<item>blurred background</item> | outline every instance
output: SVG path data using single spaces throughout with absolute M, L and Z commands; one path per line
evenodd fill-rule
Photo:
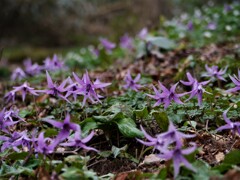
M 206 0 L 0 0 L 0 55 L 13 61 L 18 61 L 27 57 L 31 57 L 34 59 L 42 59 L 55 53 L 63 53 L 69 50 L 83 46 L 98 43 L 99 37 L 106 37 L 113 41 L 118 41 L 120 36 L 126 33 L 130 35 L 134 35 L 144 27 L 152 29 L 156 29 L 160 27 L 160 18 L 171 18 L 179 15 L 185 12 L 190 12 L 207 4 L 222 4 L 231 2 L 231 0 L 216 0 L 212 1 Z

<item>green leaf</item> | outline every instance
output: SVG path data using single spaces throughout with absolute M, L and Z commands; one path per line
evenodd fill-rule
M 120 148 L 116 147 L 117 146 L 112 146 L 112 149 L 111 150 L 113 154 L 114 158 L 115 158 L 122 152 L 126 151 L 128 146 L 126 145 Z
M 211 167 L 205 162 L 200 160 L 198 160 L 196 161 L 192 164 L 197 171 L 196 173 L 193 173 L 193 179 L 198 180 L 207 180 L 211 178 L 209 177 L 216 176 L 220 176 L 220 173 L 218 171 L 212 170 L 211 171 Z
M 169 50 L 167 49 L 173 49 L 176 45 L 173 41 L 168 39 L 169 38 L 162 37 L 158 36 L 160 37 L 149 37 L 148 36 L 147 41 L 156 46 L 160 48 L 161 48 Z
M 80 169 L 75 167 L 72 167 L 64 169 L 65 172 L 62 174 L 61 175 L 62 179 L 69 180 L 77 180 L 81 179 L 82 180 L 86 180 L 90 179 L 95 180 L 99 179 L 96 174 L 95 172 L 87 170 L 88 169 Z
M 102 116 L 93 116 L 93 118 L 96 122 L 97 121 L 104 123 L 109 123 L 116 119 L 119 119 L 124 117 L 123 113 L 122 112 L 118 112 L 118 113 L 110 115 Z
M 225 164 L 236 165 L 240 164 L 240 150 L 234 150 L 232 151 L 225 156 L 225 158 L 222 163 Z
M 155 119 L 160 128 L 164 131 L 167 131 L 169 123 L 168 117 L 166 113 L 166 112 L 157 111 L 153 110 L 151 113 L 151 114 Z
M 26 158 L 29 153 L 27 152 L 23 152 L 17 153 L 19 152 L 15 152 L 8 155 L 8 160 L 22 160 Z
M 82 132 L 83 137 L 84 136 L 88 134 L 90 130 L 92 130 L 98 128 L 98 126 L 102 123 L 98 123 L 94 120 L 92 119 L 94 118 L 86 118 L 85 120 L 80 123 L 81 128 Z
M 44 134 L 46 138 L 47 137 L 52 137 L 57 135 L 58 134 L 58 130 L 53 128 L 50 128 L 46 129 Z
M 21 110 L 20 109 L 19 115 L 20 117 L 24 118 L 33 114 L 34 113 L 29 110 L 25 109 Z
M 143 119 L 147 118 L 148 114 L 148 112 L 147 107 L 142 108 L 144 109 L 138 110 L 133 111 L 133 112 L 135 115 L 137 119 Z
M 144 137 L 143 133 L 138 129 L 137 130 L 136 125 L 134 121 L 130 118 L 123 118 L 116 121 L 115 122 L 117 125 L 121 133 L 125 136 L 131 138 L 136 138 L 134 137 L 142 138 Z
M 141 58 L 146 55 L 146 46 L 145 42 L 141 41 L 137 46 L 137 59 Z

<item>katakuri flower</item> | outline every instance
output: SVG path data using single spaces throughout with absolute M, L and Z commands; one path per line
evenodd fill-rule
M 172 100 L 173 101 L 177 103 L 178 104 L 183 104 L 183 103 L 180 99 L 180 97 L 185 96 L 183 95 L 187 95 L 185 94 L 187 93 L 177 94 L 175 91 L 178 84 L 179 83 L 174 84 L 170 89 L 169 91 L 160 81 L 158 83 L 161 90 L 161 93 L 158 92 L 156 88 L 154 88 L 155 94 L 155 95 L 146 94 L 149 96 L 157 100 L 157 104 L 156 102 L 154 106 L 156 106 L 160 104 L 161 102 L 162 104 L 163 102 L 165 110 L 170 104 Z
M 32 59 L 28 59 L 24 61 L 25 71 L 29 76 L 33 76 L 41 73 L 42 69 L 43 68 L 36 63 L 33 64 L 31 60 Z
M 11 109 L 7 111 L 5 111 L 4 115 L 4 119 L 7 121 L 13 121 L 17 119 L 23 121 L 25 120 L 21 117 L 20 118 L 19 111 L 18 109 Z
M 86 147 L 86 143 L 90 141 L 94 135 L 94 131 L 93 131 L 88 135 L 86 137 L 82 138 L 81 128 L 80 128 L 76 131 L 75 132 L 74 137 L 70 137 L 67 142 L 59 144 L 62 146 L 66 146 L 80 148 L 84 148 L 82 149 L 97 151 L 97 152 L 99 151 L 94 148 L 87 146 Z
M 141 129 L 145 137 L 148 141 L 143 141 L 139 139 L 136 140 L 147 146 L 153 146 L 154 150 L 158 150 L 159 152 L 157 156 L 163 159 L 168 160 L 172 159 L 173 160 L 174 170 L 174 178 L 176 178 L 179 173 L 181 163 L 187 167 L 189 169 L 193 171 L 196 171 L 190 163 L 185 159 L 184 155 L 186 155 L 191 153 L 196 150 L 196 145 L 193 143 L 189 143 L 193 146 L 191 147 L 186 149 L 182 149 L 183 145 L 182 140 L 185 138 L 192 138 L 196 136 L 192 134 L 185 134 L 177 130 L 171 121 L 169 123 L 168 131 L 165 132 L 160 134 L 155 135 L 155 137 L 151 137 L 141 126 Z
M 8 127 L 13 125 L 19 122 L 20 121 L 10 121 L 7 119 L 5 119 L 5 110 L 4 108 L 1 112 L 0 110 L 0 131 L 2 131 L 6 133 L 8 133 Z
M 235 92 L 240 90 L 240 70 L 238 70 L 238 78 L 235 74 L 234 76 L 229 75 L 229 76 L 232 81 L 236 86 L 236 87 L 230 89 L 225 92 L 229 92 L 227 93 L 231 92 Z
M 188 81 L 183 81 L 181 80 L 180 82 L 185 85 L 188 86 L 192 86 L 192 90 L 189 92 L 185 94 L 190 94 L 190 97 L 185 101 L 189 101 L 191 99 L 196 96 L 198 99 L 198 105 L 201 106 L 202 102 L 202 97 L 203 93 L 205 93 L 212 94 L 208 92 L 202 87 L 206 85 L 211 81 L 198 82 L 196 78 L 193 78 L 193 77 L 188 71 L 187 74 Z
M 27 76 L 25 72 L 20 68 L 18 68 L 20 67 L 16 68 L 13 72 L 11 76 L 11 80 L 14 80 L 19 79 L 20 80 L 26 77 Z
M 120 38 L 120 47 L 124 49 L 129 49 L 129 50 L 133 49 L 133 41 L 131 37 L 130 37 L 126 34 Z
M 116 46 L 116 44 L 111 42 L 108 40 L 104 38 L 100 38 L 100 42 L 101 44 L 105 49 L 108 53 L 111 53 L 112 51 Z
M 15 100 L 16 93 L 13 89 L 12 91 L 9 91 L 9 92 L 5 94 L 4 99 L 6 100 L 6 104 L 7 103 L 11 101 L 14 102 Z
M 136 91 L 140 90 L 138 89 L 142 87 L 141 85 L 137 84 L 141 77 L 141 74 L 139 74 L 133 79 L 131 75 L 129 69 L 127 73 L 127 74 L 124 80 L 126 84 L 122 87 L 126 89 L 131 89 L 135 91 Z
M 29 86 L 28 85 L 26 81 L 25 83 L 20 86 L 12 87 L 15 89 L 11 91 L 17 92 L 21 92 L 22 97 L 22 101 L 25 101 L 26 95 L 27 93 L 31 94 L 35 96 L 37 96 L 40 94 L 37 94 L 37 90 L 33 90 L 35 89 Z
M 194 83 L 198 81 L 196 80 L 198 79 L 194 78 L 193 77 L 188 71 L 187 74 L 188 81 L 184 81 L 180 80 L 181 83 L 187 86 L 193 86 Z
M 52 79 L 48 72 L 46 71 L 47 80 L 48 88 L 47 90 L 37 90 L 37 92 L 45 93 L 51 95 L 62 98 L 63 99 L 70 103 L 70 102 L 62 93 L 66 92 L 66 90 L 65 86 L 69 80 L 69 79 L 64 80 L 59 86 L 53 83 Z
M 77 93 L 75 93 L 79 87 L 79 84 L 77 82 L 73 82 L 73 80 L 69 77 L 68 79 L 69 85 L 65 88 L 67 93 L 66 94 L 65 96 L 66 98 L 70 96 L 71 94 L 73 97 L 75 102 L 77 98 Z
M 208 22 L 207 29 L 210 30 L 216 30 L 217 26 L 215 22 L 210 22 L 209 24 Z
M 194 97 L 197 97 L 198 101 L 198 105 L 201 106 L 202 104 L 203 93 L 211 94 L 211 93 L 206 91 L 206 90 L 202 87 L 206 85 L 211 81 L 209 80 L 207 81 L 201 82 L 195 81 L 193 85 L 192 86 L 192 90 L 189 92 L 187 92 L 191 95 L 190 96 L 186 101 L 188 101 Z
M 154 137 L 150 136 L 144 129 L 141 125 L 141 131 L 143 132 L 144 136 L 148 141 L 144 141 L 137 138 L 137 142 L 138 141 L 143 144 L 147 146 L 153 146 L 154 148 L 154 150 L 162 151 L 168 148 L 169 142 L 168 143 L 167 139 L 162 138 L 161 134 L 159 134 Z
M 187 29 L 188 31 L 192 31 L 194 27 L 193 22 L 191 21 L 189 21 L 187 25 Z
M 146 36 L 147 38 L 148 33 L 148 29 L 146 27 L 142 29 L 141 30 L 138 34 L 139 35 L 137 35 L 140 39 L 145 40 Z
M 181 163 L 182 164 L 187 168 L 195 172 L 196 172 L 196 170 L 187 160 L 184 156 L 190 154 L 196 150 L 196 144 L 194 143 L 189 143 L 193 146 L 192 147 L 184 149 L 182 149 L 182 145 L 177 144 L 175 148 L 171 150 L 166 150 L 157 156 L 163 159 L 168 160 L 172 159 L 173 160 L 174 172 L 174 177 L 175 179 L 178 175 L 180 170 Z
M 1 152 L 2 152 L 6 149 L 12 148 L 13 150 L 18 152 L 20 151 L 18 147 L 19 146 L 24 146 L 23 143 L 23 142 L 30 141 L 28 142 L 32 141 L 27 137 L 26 131 L 18 132 L 16 131 L 12 133 L 7 134 L 10 136 L 0 136 L 0 141 L 3 141 L 3 143 L 1 147 Z
M 85 104 L 87 99 L 90 99 L 92 103 L 96 103 L 96 101 L 101 103 L 100 99 L 99 98 L 103 97 L 99 95 L 98 95 L 95 90 L 96 89 L 101 89 L 110 85 L 112 83 L 102 83 L 99 81 L 92 83 L 90 79 L 87 70 L 85 74 L 84 74 L 82 79 L 80 79 L 73 71 L 73 75 L 77 83 L 79 83 L 79 88 L 74 92 L 76 93 L 84 96 L 82 104 L 82 108 Z
M 62 62 L 56 54 L 55 53 L 53 57 L 51 60 L 48 56 L 45 60 L 44 63 L 44 69 L 49 71 L 53 71 L 66 69 L 66 68 L 63 61 Z
M 57 146 L 57 142 L 55 140 L 48 137 L 46 138 L 44 138 L 44 132 L 41 132 L 36 140 L 37 144 L 34 149 L 35 149 L 35 152 L 45 155 L 47 155 L 53 153 L 56 146 Z
M 54 120 L 51 119 L 45 120 L 44 121 L 54 126 L 55 127 L 60 129 L 60 131 L 56 138 L 56 141 L 60 142 L 67 138 L 69 135 L 72 129 L 74 131 L 80 130 L 78 129 L 80 128 L 78 124 L 70 122 L 70 117 L 69 113 L 67 113 L 65 118 L 63 122 L 61 122 Z
M 222 76 L 226 73 L 228 67 L 226 67 L 223 69 L 218 70 L 218 66 L 207 67 L 209 66 L 206 64 L 205 67 L 207 71 L 207 72 L 208 73 L 203 76 L 210 77 L 211 77 L 211 80 L 217 79 L 225 81 L 227 80 Z
M 231 130 L 235 135 L 236 131 L 240 136 L 240 122 L 232 122 L 227 116 L 227 112 L 228 112 L 230 108 L 228 108 L 228 109 L 224 111 L 223 116 L 224 120 L 227 124 L 220 127 L 215 131 L 220 131 L 228 129 Z

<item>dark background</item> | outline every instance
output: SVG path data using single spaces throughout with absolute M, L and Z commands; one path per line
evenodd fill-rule
M 0 50 L 5 53 L 6 57 L 12 58 L 16 54 L 17 59 L 27 56 L 32 56 L 41 57 L 54 51 L 65 50 L 69 48 L 82 46 L 90 44 L 96 44 L 99 36 L 107 37 L 116 42 L 125 32 L 131 35 L 135 35 L 141 28 L 146 27 L 153 29 L 158 29 L 160 25 L 160 15 L 169 18 L 179 15 L 184 12 L 190 12 L 199 7 L 209 4 L 224 4 L 232 1 L 220 0 L 211 1 L 207 0 L 0 0 Z

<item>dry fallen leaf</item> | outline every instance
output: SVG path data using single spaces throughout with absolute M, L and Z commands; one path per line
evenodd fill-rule
M 223 159 L 224 161 L 225 155 L 223 152 L 218 152 L 215 156 L 216 160 L 218 163 L 222 161 Z

